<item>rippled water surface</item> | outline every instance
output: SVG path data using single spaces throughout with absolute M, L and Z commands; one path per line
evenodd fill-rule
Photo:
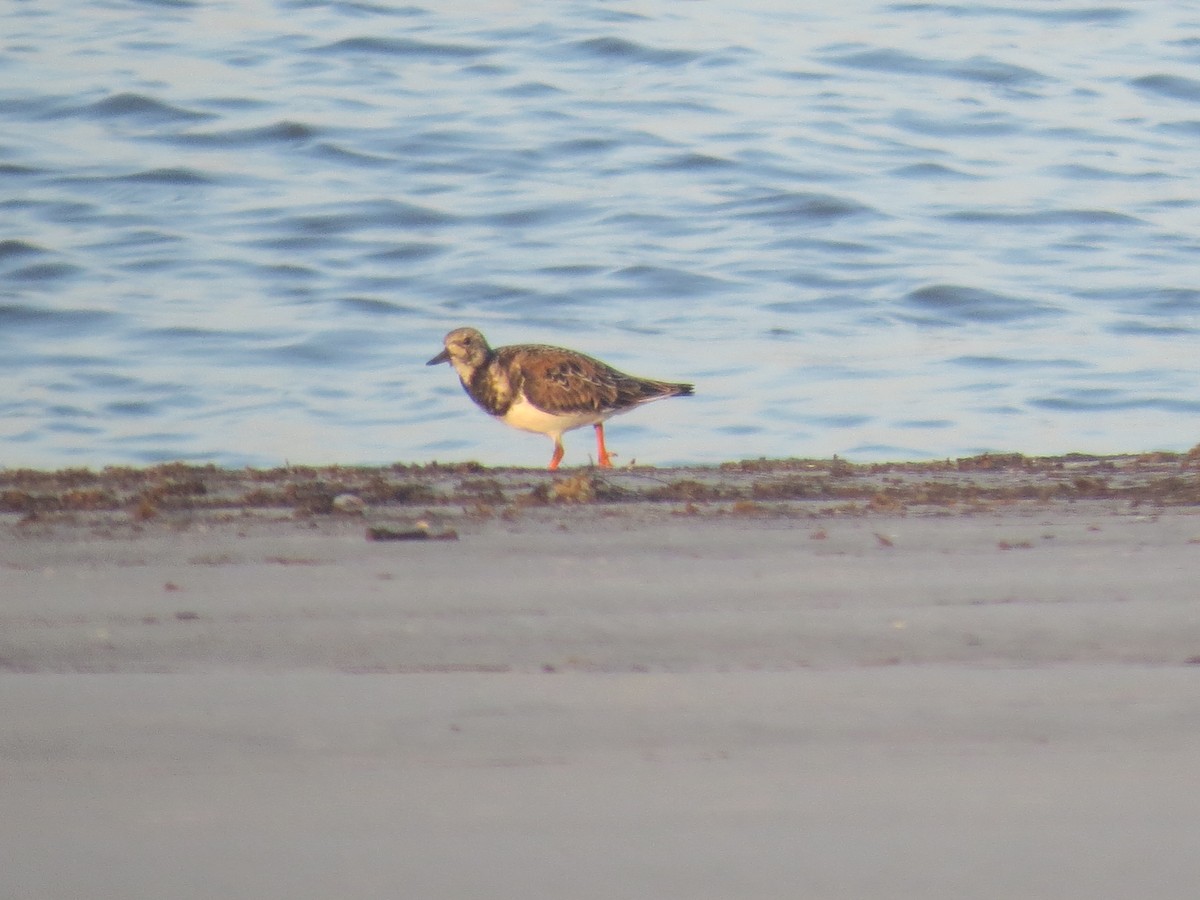
M 844 454 L 853 459 L 944 457 L 993 449 L 1035 453 L 1189 448 L 1200 440 L 1200 4 L 1187 2 L 1096 5 L 1072 2 L 923 3 L 665 2 L 458 3 L 8 0 L 0 9 L 0 466 L 104 465 L 177 459 L 239 464 L 456 460 L 544 465 L 550 442 L 496 425 L 469 404 L 448 367 L 426 368 L 449 328 L 474 324 L 496 343 L 536 341 L 575 346 L 636 374 L 697 383 L 696 398 L 664 402 L 613 422 L 609 439 L 621 462 L 708 462 L 740 457 Z M 590 433 L 568 435 L 568 464 L 588 460 Z

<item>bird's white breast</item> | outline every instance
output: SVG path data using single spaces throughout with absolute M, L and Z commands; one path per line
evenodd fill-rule
M 531 404 L 523 397 L 519 397 L 511 406 L 502 419 L 505 424 L 518 429 L 541 434 L 558 435 L 571 430 L 605 421 L 612 414 L 608 412 L 584 412 L 560 414 L 552 414 L 539 409 Z

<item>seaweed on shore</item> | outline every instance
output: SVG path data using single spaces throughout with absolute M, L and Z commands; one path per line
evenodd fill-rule
M 747 460 L 714 466 L 669 468 L 582 469 L 554 474 L 539 470 L 483 467 L 479 463 L 369 466 L 302 466 L 267 469 L 224 469 L 216 466 L 172 463 L 147 467 L 74 468 L 52 471 L 25 469 L 0 470 L 0 512 L 33 517 L 123 510 L 141 521 L 164 514 L 219 510 L 282 509 L 303 516 L 335 515 L 347 505 L 338 498 L 352 498 L 352 507 L 455 506 L 474 509 L 561 504 L 684 503 L 697 510 L 709 504 L 846 504 L 876 512 L 896 512 L 913 506 L 972 510 L 996 503 L 1101 500 L 1126 502 L 1133 506 L 1200 506 L 1200 448 L 1185 454 L 1155 453 L 1113 457 L 1088 456 L 1028 457 L 1021 454 L 985 454 L 956 460 L 857 464 L 835 457 L 830 460 Z

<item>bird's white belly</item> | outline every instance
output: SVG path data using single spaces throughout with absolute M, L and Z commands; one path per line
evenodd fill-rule
M 522 398 L 513 403 L 502 419 L 505 424 L 518 429 L 541 434 L 558 435 L 571 430 L 605 421 L 612 414 L 608 412 L 587 412 L 556 414 L 549 413 L 537 408 Z

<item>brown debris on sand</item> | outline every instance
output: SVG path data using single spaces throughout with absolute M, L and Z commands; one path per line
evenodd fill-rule
M 453 508 L 495 511 L 510 517 L 531 506 L 618 504 L 685 504 L 689 514 L 734 512 L 752 503 L 757 512 L 841 514 L 893 513 L 928 508 L 949 512 L 978 512 L 1001 503 L 1115 500 L 1133 506 L 1200 506 L 1200 457 L 1195 450 L 1185 454 L 1156 452 L 1139 455 L 1032 457 L 1016 453 L 990 454 L 944 461 L 854 464 L 843 459 L 742 460 L 711 467 L 596 469 L 582 468 L 551 475 L 541 470 L 484 467 L 476 463 L 383 466 L 291 466 L 272 469 L 234 469 L 174 463 L 143 468 L 118 467 L 48 471 L 24 469 L 0 470 L 0 514 L 14 514 L 29 522 L 109 514 L 140 523 L 173 514 L 287 512 L 299 518 L 354 514 L 366 511 Z

